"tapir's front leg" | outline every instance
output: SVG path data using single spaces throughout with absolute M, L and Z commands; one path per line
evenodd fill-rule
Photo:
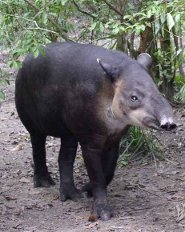
M 92 212 L 90 217 L 89 220 L 97 220 L 95 219 L 100 218 L 103 220 L 107 220 L 111 218 L 112 214 L 111 209 L 107 201 L 107 197 L 106 182 L 105 176 L 103 170 L 101 159 L 102 150 L 102 146 L 98 144 L 96 144 L 91 141 L 91 143 L 83 145 L 81 145 L 82 147 L 82 151 L 84 160 L 90 180 L 90 184 L 92 188 L 93 197 L 94 199 Z
M 103 152 L 101 154 L 101 162 L 104 175 L 106 183 L 106 185 L 107 187 L 112 180 L 114 175 L 114 174 L 117 162 L 117 161 L 119 154 L 119 144 L 120 140 L 119 138 L 114 141 L 110 143 L 112 144 L 106 143 L 104 146 Z M 92 195 L 92 187 L 90 182 L 84 185 L 82 189 L 83 191 L 87 192 L 87 194 L 90 198 Z

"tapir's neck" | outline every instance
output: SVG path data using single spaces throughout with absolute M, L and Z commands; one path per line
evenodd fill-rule
M 105 115 L 106 119 L 106 124 L 108 131 L 109 135 L 110 134 L 120 133 L 128 126 L 125 119 L 124 121 L 123 118 L 119 118 L 115 115 L 113 110 L 112 109 L 112 105 L 111 105 L 104 111 L 106 112 L 104 112 L 106 116 Z

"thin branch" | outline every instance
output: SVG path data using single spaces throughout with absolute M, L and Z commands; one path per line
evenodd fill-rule
M 24 1 L 37 11 L 41 11 L 40 10 L 38 7 L 28 0 L 24 0 Z
M 73 2 L 78 11 L 86 15 L 91 17 L 91 18 L 95 19 L 96 17 L 88 12 L 85 11 L 81 9 L 77 3 L 73 0 Z
M 67 32 L 63 27 L 62 29 L 59 25 L 58 27 L 58 24 L 53 20 L 54 19 L 49 16 L 48 18 L 51 23 L 56 27 L 60 34 L 63 39 L 67 41 L 70 41 L 71 39 L 70 40 L 67 34 Z M 23 0 L 38 12 L 41 10 L 34 4 L 28 0 Z
M 33 20 L 26 18 L 22 16 L 12 14 L 8 14 L 4 12 L 0 11 L 1 14 L 6 15 L 17 18 L 20 19 L 18 18 L 23 19 L 30 22 L 35 22 L 35 20 Z
M 7 5 L 8 7 L 9 4 L 4 1 L 2 1 L 0 0 L 0 2 Z
M 54 31 L 43 28 L 39 27 L 34 28 L 30 27 L 26 28 L 23 29 L 33 30 L 39 30 L 48 32 L 53 34 L 57 34 L 58 36 L 58 33 Z
M 104 4 L 105 2 L 109 7 L 111 9 L 117 13 L 118 15 L 123 16 L 123 14 L 119 11 L 106 0 L 103 0 Z

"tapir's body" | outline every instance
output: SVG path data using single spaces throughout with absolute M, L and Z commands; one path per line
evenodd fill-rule
M 84 139 L 84 133 L 85 138 L 97 133 L 109 134 L 111 132 L 107 127 L 104 112 L 112 99 L 114 94 L 113 91 L 112 83 L 105 79 L 103 70 L 97 62 L 97 58 L 101 57 L 103 61 L 118 65 L 122 63 L 126 57 L 125 63 L 130 59 L 120 52 L 111 52 L 102 48 L 93 46 L 93 53 L 90 45 L 77 45 L 74 43 L 62 43 L 64 44 L 56 43 L 47 47 L 46 53 L 46 57 L 40 56 L 34 60 L 31 55 L 26 58 L 17 79 L 16 93 L 17 91 L 16 99 L 18 111 L 24 112 L 24 118 L 20 116 L 30 133 L 35 130 L 44 134 L 59 137 L 63 137 L 67 127 L 71 132 L 75 133 L 75 137 Z M 24 76 L 24 82 L 18 80 Z M 21 104 L 19 108 L 19 97 Z M 75 48 L 70 50 L 71 46 Z M 19 95 L 19 90 L 22 93 Z
M 22 67 L 19 71 L 16 81 L 16 107 L 21 120 L 31 135 L 31 139 L 33 151 L 34 167 L 34 183 L 36 187 L 41 186 L 48 186 L 54 183 L 49 174 L 46 166 L 45 147 L 45 138 L 49 135 L 61 138 L 61 147 L 59 155 L 59 160 L 60 180 L 61 184 L 60 191 L 62 200 L 69 198 L 74 200 L 80 196 L 80 192 L 75 187 L 73 181 L 73 163 L 75 158 L 78 141 L 80 143 L 90 182 L 84 189 L 92 193 L 94 198 L 94 215 L 105 220 L 110 218 L 111 214 L 106 197 L 106 187 L 112 179 L 118 157 L 119 141 L 130 125 L 136 125 L 158 129 L 162 128 L 166 129 L 170 129 L 174 127 L 171 108 L 165 99 L 161 96 L 147 71 L 151 59 L 146 59 L 147 55 L 139 58 L 138 61 L 133 60 L 121 52 L 115 51 L 110 51 L 103 48 L 91 45 L 85 45 L 74 43 L 54 43 L 47 46 L 45 50 L 45 55 L 40 55 L 36 59 L 30 54 L 25 60 Z

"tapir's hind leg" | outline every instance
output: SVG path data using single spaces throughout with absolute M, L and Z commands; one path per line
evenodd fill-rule
M 55 184 L 50 175 L 47 168 L 46 163 L 46 156 L 45 145 L 46 137 L 45 135 L 37 134 L 31 134 L 31 139 L 33 155 L 34 167 L 34 187 L 48 187 Z
M 62 201 L 64 201 L 68 199 L 74 200 L 75 201 L 82 196 L 79 190 L 75 187 L 74 183 L 73 174 L 73 166 L 76 155 L 77 148 L 78 144 L 78 141 L 71 135 L 69 135 L 64 138 L 61 139 L 61 146 L 59 154 L 58 162 L 59 162 L 60 182 L 60 197 Z

